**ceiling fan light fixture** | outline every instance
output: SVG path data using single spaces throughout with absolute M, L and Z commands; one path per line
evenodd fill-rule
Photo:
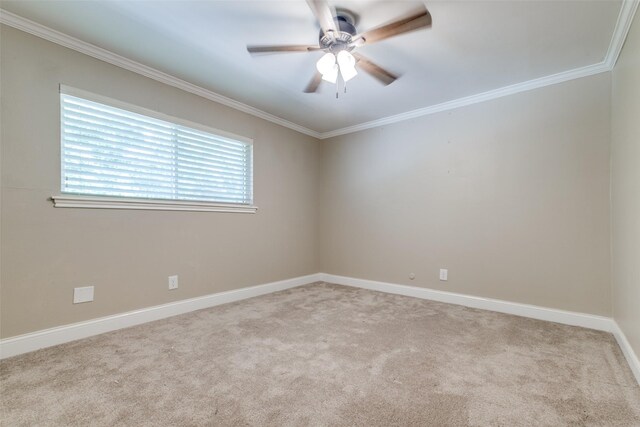
M 332 53 L 327 53 L 318 60 L 316 67 L 318 71 L 322 76 L 322 79 L 328 82 L 332 83 L 336 83 L 339 70 L 338 64 L 336 62 L 336 56 Z
M 336 83 L 338 75 L 339 69 L 338 65 L 334 64 L 329 70 L 322 74 L 322 80 L 324 80 L 330 83 Z
M 357 71 L 355 67 L 356 60 L 352 54 L 346 50 L 341 50 L 337 56 L 337 60 L 343 80 L 346 82 L 350 80 L 357 75 Z
M 323 74 L 327 74 L 332 72 L 334 67 L 336 64 L 336 56 L 332 53 L 327 53 L 321 57 L 317 62 L 316 67 L 319 73 Z

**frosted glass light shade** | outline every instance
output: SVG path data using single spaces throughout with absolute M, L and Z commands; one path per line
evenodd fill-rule
M 327 53 L 318 60 L 316 65 L 317 71 L 321 73 L 322 79 L 328 82 L 332 83 L 336 82 L 339 69 L 336 63 L 336 56 L 332 53 Z
M 336 64 L 336 58 L 334 54 L 330 53 L 327 53 L 321 57 L 318 61 L 316 65 L 317 70 L 322 74 L 330 73 L 333 69 Z
M 323 74 L 322 75 L 322 79 L 328 82 L 332 83 L 336 83 L 339 70 L 338 64 L 334 64 L 328 71 Z
M 349 81 L 351 79 L 357 75 L 357 71 L 355 68 L 355 59 L 351 53 L 345 50 L 343 50 L 338 53 L 337 57 L 337 61 L 339 65 L 340 72 L 345 82 Z

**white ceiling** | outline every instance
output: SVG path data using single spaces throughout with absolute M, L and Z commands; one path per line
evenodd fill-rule
M 320 133 L 332 131 L 574 69 L 599 63 L 604 60 L 611 42 L 622 2 L 618 0 L 580 1 L 432 1 L 425 2 L 433 18 L 433 27 L 363 47 L 359 51 L 380 65 L 400 75 L 400 79 L 386 87 L 362 72 L 348 84 L 348 93 L 335 98 L 335 87 L 324 82 L 316 95 L 302 92 L 312 75 L 321 52 L 250 56 L 245 49 L 246 44 L 317 44 L 319 27 L 304 0 L 276 1 L 9 1 L 3 0 L 3 9 L 179 78 Z M 357 27 L 361 31 L 380 25 L 415 8 L 417 2 L 376 0 L 336 1 L 335 6 L 350 9 L 361 17 Z

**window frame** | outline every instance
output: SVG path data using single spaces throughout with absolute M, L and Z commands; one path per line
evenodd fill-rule
M 253 202 L 254 198 L 253 139 L 228 132 L 131 104 L 61 84 L 59 88 L 58 103 L 60 110 L 60 118 L 59 122 L 60 130 L 59 154 L 60 179 L 59 186 L 60 194 L 51 197 L 54 207 L 63 208 L 126 209 L 189 211 L 233 212 L 244 213 L 255 213 L 257 209 Z M 62 184 L 64 180 L 63 159 L 62 112 L 61 103 L 62 95 L 68 95 L 146 116 L 155 119 L 165 121 L 247 144 L 251 147 L 249 160 L 250 168 L 251 202 L 247 204 L 239 204 L 211 201 L 143 198 L 90 195 L 84 195 L 76 193 L 67 193 L 62 191 Z

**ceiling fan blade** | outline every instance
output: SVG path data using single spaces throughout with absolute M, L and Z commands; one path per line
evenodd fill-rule
M 318 72 L 316 72 L 312 79 L 307 86 L 304 91 L 306 93 L 312 93 L 316 92 L 322 80 L 322 75 Z
M 357 65 L 363 70 L 381 82 L 385 85 L 388 85 L 394 82 L 398 77 L 389 71 L 384 69 L 362 55 L 357 53 L 353 53 L 353 55 L 357 61 Z
M 261 46 L 249 45 L 247 47 L 247 51 L 252 54 L 267 53 L 274 53 L 297 52 L 307 52 L 311 51 L 320 50 L 320 46 L 300 45 L 273 45 Z
M 372 43 L 386 39 L 395 36 L 409 32 L 432 26 L 432 18 L 427 8 L 414 12 L 403 18 L 401 18 L 392 22 L 357 35 L 354 38 L 354 42 L 364 38 L 364 43 Z
M 329 33 L 337 34 L 337 26 L 334 18 L 336 15 L 334 8 L 330 6 L 326 0 L 307 0 L 307 2 L 314 15 L 318 21 L 322 29 L 325 34 L 331 34 Z

